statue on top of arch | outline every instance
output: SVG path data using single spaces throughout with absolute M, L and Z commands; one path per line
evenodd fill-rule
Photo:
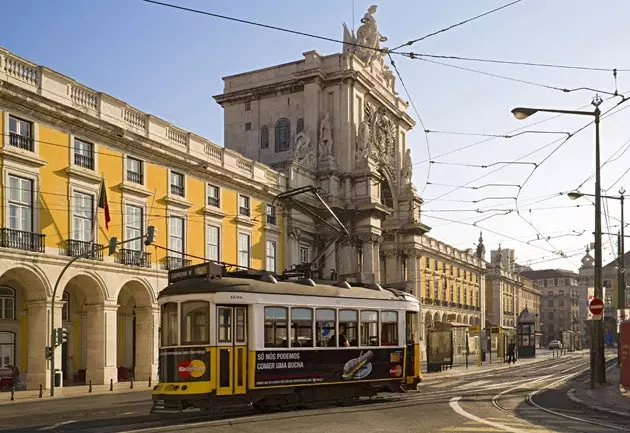
M 373 61 L 378 59 L 381 64 L 383 64 L 383 54 L 379 43 L 387 41 L 388 38 L 379 33 L 374 15 L 377 9 L 377 5 L 372 5 L 361 20 L 362 24 L 358 29 L 356 35 L 343 22 L 344 32 L 344 42 L 343 51 L 355 53 L 368 67 Z

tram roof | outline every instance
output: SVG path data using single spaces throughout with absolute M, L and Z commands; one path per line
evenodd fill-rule
M 391 288 L 374 288 L 355 286 L 341 287 L 330 284 L 315 283 L 313 280 L 309 280 L 310 284 L 302 282 L 290 281 L 279 281 L 271 282 L 247 278 L 230 277 L 212 278 L 194 278 L 173 282 L 160 292 L 158 297 L 192 294 L 209 294 L 221 292 L 237 292 L 268 294 L 326 297 L 353 298 L 389 300 L 417 300 L 414 296 L 399 290 Z

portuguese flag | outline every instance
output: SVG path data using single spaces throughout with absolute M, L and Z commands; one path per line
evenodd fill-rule
M 104 209 L 105 217 L 105 222 L 106 228 L 108 231 L 109 227 L 109 223 L 111 219 L 110 216 L 109 208 L 107 198 L 106 188 L 104 179 L 103 177 L 102 181 L 98 207 L 102 209 Z

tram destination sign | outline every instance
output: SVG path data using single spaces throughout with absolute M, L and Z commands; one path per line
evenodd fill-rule
M 404 349 L 400 348 L 348 349 L 340 349 L 333 350 L 273 351 L 256 351 L 255 387 L 324 383 L 335 383 L 361 380 L 398 379 L 403 378 L 404 358 Z
M 169 271 L 168 276 L 169 284 L 189 279 L 208 278 L 214 276 L 221 276 L 221 267 L 215 263 L 209 262 L 204 262 L 204 263 L 196 265 L 175 269 Z

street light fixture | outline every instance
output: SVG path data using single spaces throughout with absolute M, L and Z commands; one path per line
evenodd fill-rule
M 587 111 L 582 111 L 551 109 L 516 107 L 511 111 L 516 119 L 522 120 L 538 112 L 542 112 L 590 116 L 594 117 L 595 129 L 595 164 L 596 168 L 595 183 L 595 241 L 594 274 L 594 294 L 596 298 L 603 299 L 602 276 L 601 206 L 601 175 L 599 126 L 601 113 L 599 106 L 603 101 L 599 95 L 596 95 L 591 103 L 595 108 L 593 112 Z M 594 337 L 591 344 L 591 386 L 594 387 L 595 383 L 605 383 L 603 331 L 603 320 L 595 320 L 593 323 L 593 333 Z

